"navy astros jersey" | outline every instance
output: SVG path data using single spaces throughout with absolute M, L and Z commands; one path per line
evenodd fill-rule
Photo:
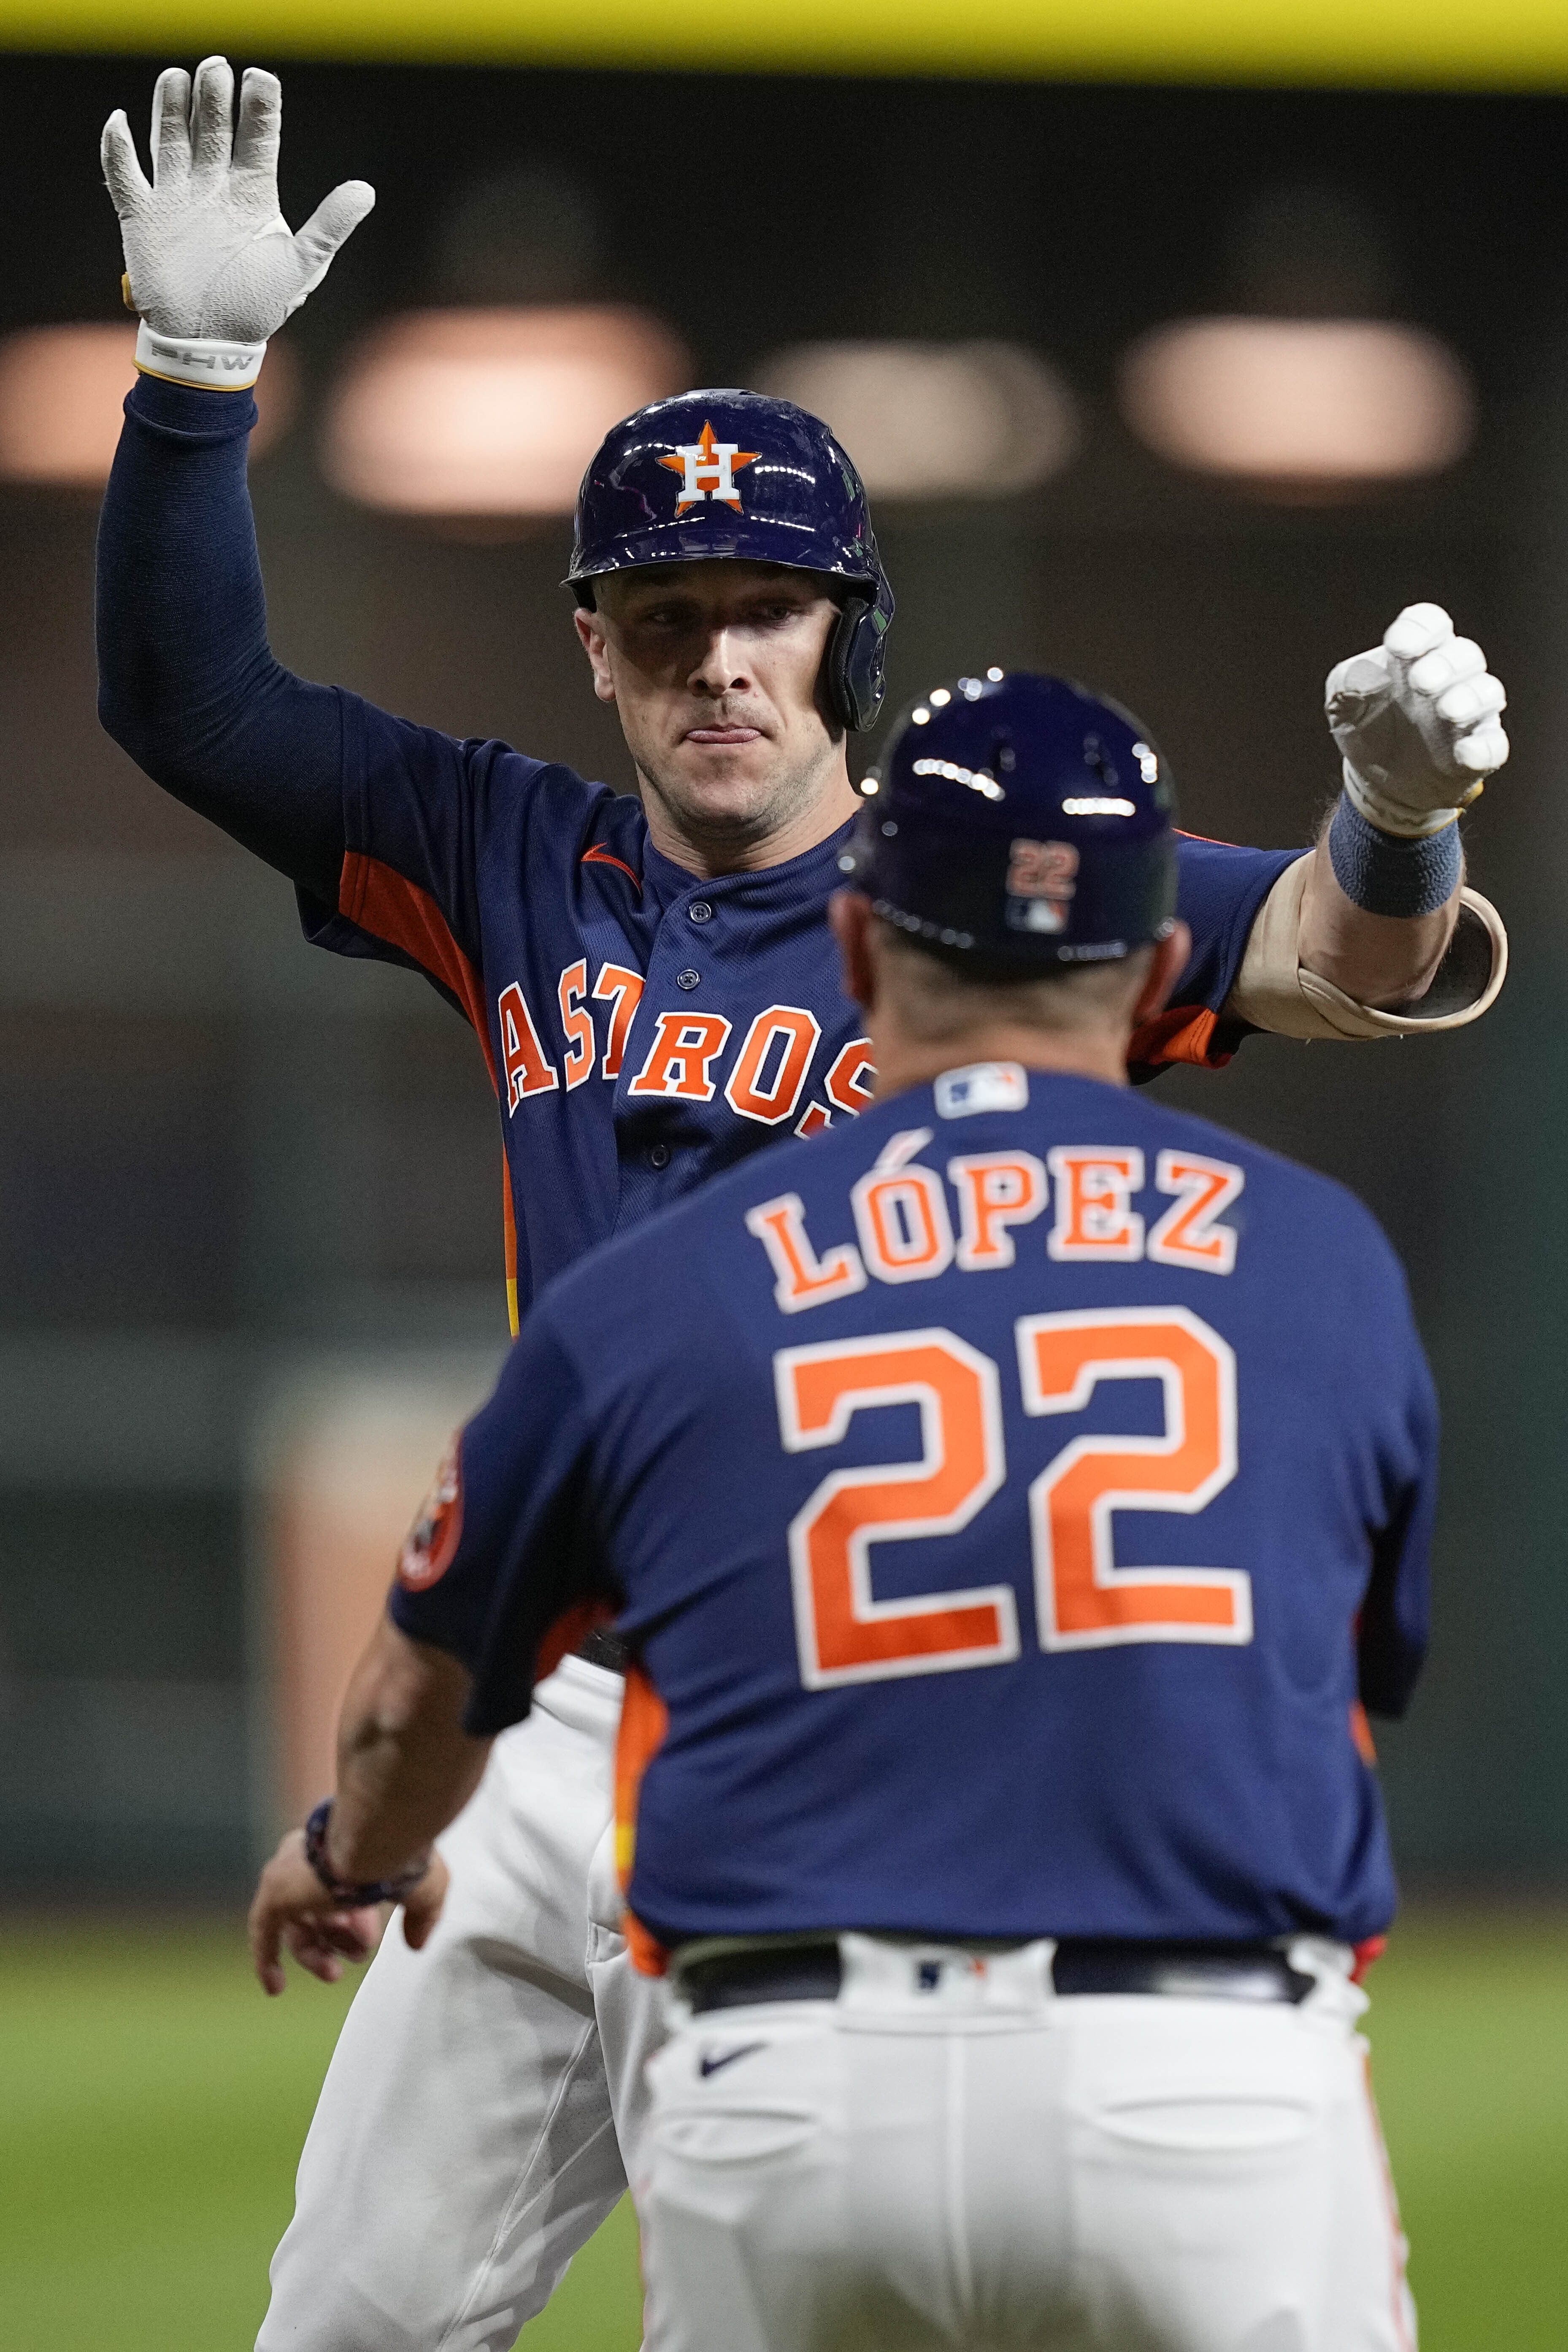
M 786 865 L 703 883 L 652 849 L 639 802 L 493 741 L 460 740 L 295 675 L 272 656 L 245 470 L 251 399 L 138 377 L 101 518 L 99 544 L 100 706 L 110 730 L 162 784 L 296 882 L 307 936 L 340 952 L 403 963 L 425 973 L 476 1027 L 499 1097 L 507 1159 L 506 1218 L 514 1310 L 587 1248 L 668 1203 L 765 1142 L 840 1123 L 868 1101 L 866 1049 L 823 916 L 848 829 Z M 1145 1069 L 1173 1061 L 1223 1064 L 1247 1032 L 1217 1017 L 1239 971 L 1252 921 L 1277 876 L 1300 854 L 1182 842 L 1180 907 L 1195 943 L 1172 1006 L 1133 1041 Z
M 326 948 L 409 963 L 425 971 L 469 1018 L 480 1037 L 500 1102 L 508 1165 L 508 1262 L 515 1317 L 542 1284 L 601 1240 L 656 1212 L 775 1138 L 812 1135 L 863 1110 L 871 1097 L 868 1053 L 824 915 L 851 827 L 785 864 L 701 881 L 653 847 L 640 802 L 493 741 L 463 741 L 399 719 L 342 693 L 345 852 L 335 913 L 302 900 L 307 935 Z M 1217 1024 L 1261 899 L 1295 855 L 1183 840 L 1180 906 L 1195 942 L 1175 1003 L 1133 1045 L 1150 1067 L 1175 1060 L 1224 1063 L 1243 1032 Z
M 617 1805 L 639 1965 L 690 1937 L 853 1928 L 946 1936 L 1247 1939 L 1310 1931 L 1359 1943 L 1387 1926 L 1394 1893 L 1364 1710 L 1401 1712 L 1424 1656 L 1436 1408 L 1398 1263 L 1371 1215 L 1334 1184 L 1126 1087 L 983 1064 L 893 1098 L 808 1144 L 786 1145 L 595 1254 L 545 1292 L 405 1550 L 390 1612 L 407 1635 L 450 1650 L 475 1673 L 469 1729 L 489 1735 L 526 1714 L 532 1683 L 561 1646 L 610 1612 L 632 1650 Z

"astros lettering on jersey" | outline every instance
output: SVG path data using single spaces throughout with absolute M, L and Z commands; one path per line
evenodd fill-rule
M 344 693 L 346 853 L 336 911 L 303 901 L 308 936 L 344 954 L 382 958 L 422 970 L 478 1031 L 498 1096 L 509 1174 L 505 1198 L 509 1275 L 516 1316 L 546 1281 L 599 1242 L 678 1199 L 773 1139 L 818 1134 L 867 1108 L 872 1074 L 858 1014 L 841 989 L 838 956 L 823 917 L 851 827 L 784 865 L 701 880 L 652 846 L 640 802 L 495 742 L 460 741 L 405 723 Z M 1145 1071 L 1176 1060 L 1223 1065 L 1244 1033 L 1219 1021 L 1258 906 L 1294 855 L 1183 840 L 1180 910 L 1194 932 L 1194 950 L 1173 1006 L 1133 1043 Z

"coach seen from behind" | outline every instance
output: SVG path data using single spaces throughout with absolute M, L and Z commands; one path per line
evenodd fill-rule
M 668 1979 L 674 2034 L 651 2068 L 655 2104 L 638 2181 L 654 2352 L 1060 2346 L 1192 2352 L 1398 2352 L 1414 2324 L 1359 2039 L 1356 1955 L 1388 1927 L 1394 1890 L 1363 1709 L 1401 1711 L 1422 1660 L 1436 1442 L 1434 1397 L 1396 1260 L 1370 1215 L 1335 1185 L 1128 1089 L 1125 1052 L 1183 966 L 1168 781 L 1144 731 L 1062 681 L 994 675 L 928 696 L 899 734 L 851 845 L 834 921 L 876 1053 L 878 1100 L 857 1124 L 772 1153 L 572 1270 L 546 1291 L 406 1547 L 388 1615 L 346 1702 L 338 1794 L 268 1866 L 252 1918 L 259 1969 L 329 1936 L 333 1908 L 401 1887 L 417 1935 L 440 1907 L 445 1873 L 427 1852 L 560 1643 L 611 1611 L 634 1654 L 618 1759 L 622 1858 L 638 1965 Z

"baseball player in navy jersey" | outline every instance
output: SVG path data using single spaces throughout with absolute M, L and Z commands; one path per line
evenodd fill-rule
M 516 1309 L 584 1252 L 773 1142 L 838 1129 L 872 1098 L 867 1025 L 844 991 L 825 915 L 857 810 L 845 741 L 876 717 L 891 600 L 855 467 L 823 425 L 789 404 L 721 389 L 660 404 L 612 431 L 584 480 L 569 577 L 595 691 L 617 708 L 638 777 L 636 799 L 493 741 L 459 741 L 288 672 L 270 653 L 244 465 L 265 341 L 319 281 L 373 193 L 346 183 L 292 236 L 277 210 L 278 83 L 247 72 L 236 123 L 225 62 L 159 79 L 149 182 L 122 114 L 105 128 L 104 168 L 122 226 L 141 364 L 100 530 L 100 644 L 104 721 L 151 775 L 292 879 L 313 942 L 422 971 L 474 1026 L 497 1092 L 507 1160 L 507 1257 Z M 508 2346 L 623 2188 L 654 2011 L 627 1967 L 611 1864 L 609 1759 L 623 1694 L 615 1646 L 586 1634 L 543 1682 L 533 1714 L 499 1743 L 482 1784 L 447 1843 L 458 1888 L 437 1927 L 385 1940 L 342 2035 L 301 2165 L 297 2217 L 279 2252 L 263 2344 L 334 2352 L 479 2352 Z M 1461 889 L 1457 813 L 1505 756 L 1500 688 L 1436 607 L 1417 604 L 1330 681 L 1329 721 L 1344 760 L 1345 790 L 1321 841 L 1304 854 L 1180 841 L 1178 905 L 1192 947 L 1163 1008 L 1139 1024 L 1131 1050 L 1142 1076 L 1173 1061 L 1222 1065 L 1253 1027 L 1300 1036 L 1415 1034 L 1476 1018 L 1502 983 L 1502 929 L 1486 902 Z M 300 1954 L 326 1974 L 369 1948 L 375 1922 L 367 1912 Z
M 858 1124 L 749 1164 L 550 1286 L 405 1552 L 389 1612 L 350 1696 L 339 1790 L 269 1866 L 254 1915 L 259 1959 L 389 1874 L 430 1916 L 441 1899 L 428 1843 L 475 1783 L 489 1738 L 523 1716 L 551 1627 L 608 1609 L 633 1655 L 620 1745 L 618 1817 L 637 1964 L 669 1979 L 672 2023 L 637 2163 L 651 2352 L 1400 2352 L 1414 2342 L 1401 2240 L 1355 2026 L 1357 1952 L 1388 1927 L 1394 1890 L 1363 1706 L 1401 1711 L 1424 1654 L 1436 1407 L 1397 1261 L 1367 1213 L 1335 1186 L 1127 1088 L 1129 1036 L 1166 999 L 1184 962 L 1167 780 L 1144 729 L 1063 681 L 1021 676 L 929 696 L 896 741 L 844 863 L 837 929 L 879 1067 L 876 1105 Z

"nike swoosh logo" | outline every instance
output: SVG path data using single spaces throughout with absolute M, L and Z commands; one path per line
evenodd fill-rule
M 700 2073 L 704 2079 L 748 2055 L 767 2046 L 761 2042 L 745 2045 L 714 2055 L 704 2053 L 700 2062 Z

